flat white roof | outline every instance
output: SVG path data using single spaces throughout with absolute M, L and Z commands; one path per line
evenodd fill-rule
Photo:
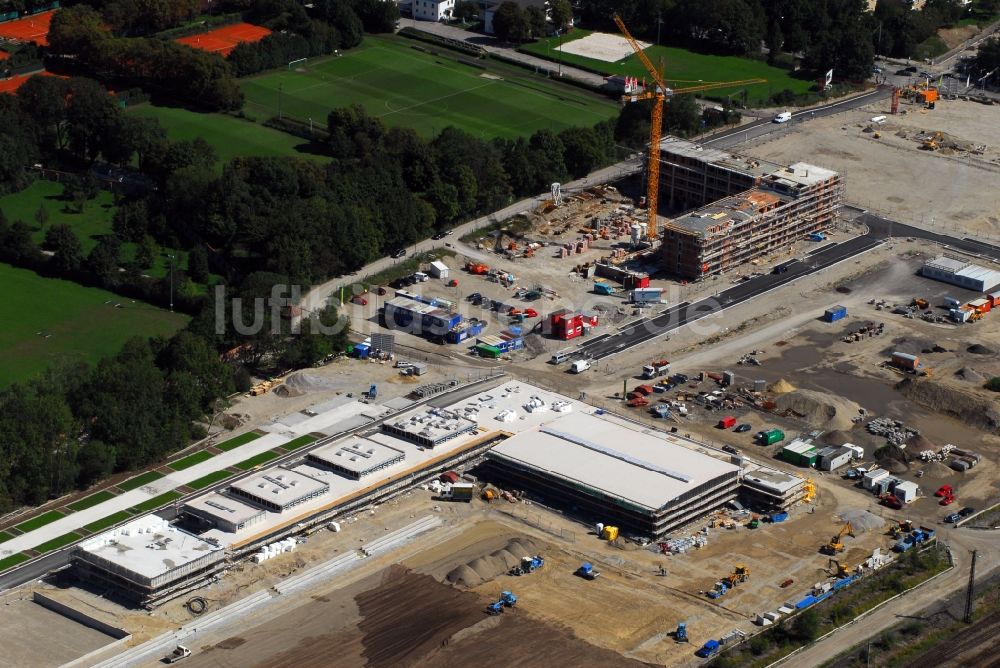
M 743 481 L 751 483 L 755 486 L 768 489 L 778 494 L 783 494 L 805 483 L 805 479 L 799 476 L 765 466 L 758 466 L 760 467 L 746 473 L 743 477 Z
M 429 408 L 424 410 L 408 414 L 398 418 L 391 418 L 385 421 L 384 425 L 390 426 L 404 433 L 417 437 L 428 439 L 433 442 L 447 437 L 451 434 L 457 434 L 477 428 L 477 422 L 467 411 L 461 414 L 441 408 Z
M 940 256 L 925 263 L 925 267 L 927 267 L 950 272 L 958 272 L 968 266 L 968 263 L 962 260 L 945 256 Z
M 402 450 L 364 438 L 356 437 L 351 437 L 345 440 L 336 442 L 316 449 L 309 452 L 309 456 L 319 460 L 323 463 L 357 473 L 369 471 L 386 463 L 406 456 Z
M 488 456 L 509 460 L 520 465 L 577 483 L 653 510 L 662 508 L 682 495 L 725 474 L 735 474 L 741 469 L 737 466 L 690 449 L 668 434 L 608 420 L 599 416 L 578 412 L 547 414 L 553 418 L 536 429 L 524 431 L 495 447 Z
M 148 578 L 154 578 L 198 560 L 213 552 L 221 552 L 223 548 L 212 544 L 199 537 L 170 526 L 167 521 L 155 515 L 147 515 L 138 518 L 116 529 L 98 535 L 79 544 L 79 549 L 120 566 L 124 569 Z
M 799 454 L 807 453 L 816 449 L 814 445 L 801 439 L 795 439 L 783 448 L 783 450 Z
M 263 514 L 264 510 L 248 504 L 242 501 L 214 492 L 197 497 L 185 503 L 185 507 L 197 510 L 205 514 L 239 525 Z
M 785 168 L 780 169 L 768 175 L 769 179 L 787 182 L 798 185 L 811 185 L 825 181 L 836 176 L 838 172 L 803 162 L 797 162 Z
M 259 472 L 252 476 L 233 483 L 230 487 L 252 497 L 256 497 L 280 506 L 286 506 L 303 497 L 322 492 L 327 488 L 327 483 L 288 469 L 280 467 L 276 467 Z

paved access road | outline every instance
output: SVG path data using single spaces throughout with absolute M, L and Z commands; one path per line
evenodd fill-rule
M 715 313 L 757 297 L 805 276 L 857 256 L 878 246 L 891 236 L 919 238 L 981 256 L 986 259 L 1000 261 L 1000 247 L 971 239 L 946 236 L 870 214 L 865 212 L 855 220 L 869 227 L 867 233 L 841 243 L 833 243 L 821 246 L 803 257 L 782 263 L 783 272 L 760 276 L 722 291 L 716 295 L 692 304 L 684 302 L 656 316 L 627 324 L 615 332 L 599 336 L 584 343 L 579 350 L 580 356 L 600 360 L 659 337 Z

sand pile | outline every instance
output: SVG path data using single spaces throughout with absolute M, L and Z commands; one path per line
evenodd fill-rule
M 985 375 L 969 367 L 965 367 L 956 372 L 955 376 L 961 380 L 973 383 L 978 385 L 983 383 L 987 380 Z
M 991 349 L 981 344 L 974 344 L 967 347 L 967 352 L 974 354 L 981 355 L 991 355 L 996 353 Z
M 913 437 L 907 443 L 907 449 L 916 456 L 921 452 L 927 450 L 937 450 L 938 446 L 921 434 Z
M 927 477 L 934 479 L 939 479 L 949 477 L 955 474 L 955 471 L 953 470 L 943 462 L 929 462 L 923 466 L 924 474 Z
M 848 510 L 839 514 L 840 519 L 844 522 L 850 521 L 856 533 L 881 530 L 885 525 L 885 521 L 880 517 L 866 510 Z
M 806 421 L 812 426 L 825 429 L 847 431 L 853 427 L 852 419 L 859 414 L 860 405 L 842 397 L 822 392 L 810 390 L 794 390 L 777 397 L 775 401 L 778 411 L 788 411 Z
M 770 391 L 776 394 L 784 394 L 795 391 L 797 389 L 791 383 L 784 379 L 780 379 L 770 386 Z
M 506 546 L 486 556 L 482 556 L 455 568 L 446 575 L 446 580 L 450 583 L 469 588 L 474 587 L 508 572 L 514 567 L 520 564 L 523 557 L 538 554 L 538 549 L 530 539 L 522 538 L 509 541 Z
M 840 446 L 846 443 L 855 444 L 850 433 L 842 430 L 834 430 L 832 431 L 826 432 L 822 435 L 821 440 L 828 445 L 835 446 Z

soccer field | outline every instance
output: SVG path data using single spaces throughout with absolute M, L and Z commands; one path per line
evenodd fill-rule
M 324 128 L 329 110 L 357 103 L 389 126 L 411 127 L 424 136 L 432 136 L 449 125 L 483 138 L 524 136 L 546 127 L 557 131 L 572 126 L 590 126 L 617 115 L 617 105 L 597 94 L 554 82 L 524 70 L 492 61 L 479 61 L 487 70 L 451 59 L 473 60 L 471 56 L 456 54 L 433 56 L 426 50 L 445 50 L 396 38 L 366 37 L 363 44 L 343 55 L 309 63 L 299 70 L 273 72 L 243 81 L 247 110 L 254 115 L 278 115 L 279 94 L 282 114 L 304 121 L 312 120 Z
M 745 58 L 697 53 L 686 49 L 663 46 L 650 46 L 643 51 L 656 67 L 663 60 L 666 84 L 678 90 L 705 82 L 719 82 L 762 78 L 768 82 L 747 86 L 748 100 L 752 103 L 763 103 L 774 93 L 789 89 L 798 94 L 807 93 L 816 83 L 812 80 L 794 78 L 788 70 L 772 66 L 762 61 Z M 559 54 L 559 46 L 590 35 L 592 31 L 574 29 L 570 36 L 546 38 L 521 46 L 519 50 L 538 57 L 579 66 L 608 75 L 627 75 L 648 80 L 652 79 L 637 56 L 633 55 L 615 62 L 608 62 L 567 53 Z M 730 94 L 740 93 L 743 88 L 725 88 L 705 92 L 698 95 L 721 99 Z
M 0 282 L 4 287 L 5 298 L 0 301 L 0 320 L 5 324 L 0 330 L 0 387 L 29 377 L 60 361 L 82 361 L 91 363 L 117 352 L 125 341 L 134 336 L 172 335 L 188 321 L 187 316 L 170 312 L 97 289 L 84 287 L 65 280 L 46 278 L 27 270 L 0 263 Z M 114 308 L 119 302 L 124 308 Z

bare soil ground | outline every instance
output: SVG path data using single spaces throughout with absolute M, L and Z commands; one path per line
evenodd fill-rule
M 960 232 L 977 236 L 1000 237 L 1000 219 L 997 215 L 993 190 L 998 177 L 1000 134 L 1000 108 L 962 100 L 941 100 L 933 111 L 921 111 L 919 106 L 904 101 L 900 108 L 906 115 L 889 116 L 889 101 L 885 101 L 831 117 L 816 119 L 786 132 L 771 135 L 744 149 L 744 153 L 779 162 L 788 162 L 804 159 L 846 174 L 847 200 L 887 214 L 903 222 L 951 233 Z M 895 137 L 901 128 L 913 135 L 915 130 L 941 131 L 972 144 L 987 145 L 987 151 L 980 156 L 954 150 L 924 151 L 915 139 Z M 864 130 L 876 115 L 888 115 L 887 124 L 876 128 L 882 135 L 878 140 Z
M 980 28 L 975 25 L 969 25 L 967 26 L 948 28 L 942 28 L 937 31 L 938 35 L 950 50 L 957 47 L 981 32 Z
M 0 645 L 4 649 L 0 664 L 11 666 L 55 667 L 74 660 L 116 640 L 109 636 L 41 606 L 29 599 L 12 599 L 6 602 L 4 621 L 0 628 Z

